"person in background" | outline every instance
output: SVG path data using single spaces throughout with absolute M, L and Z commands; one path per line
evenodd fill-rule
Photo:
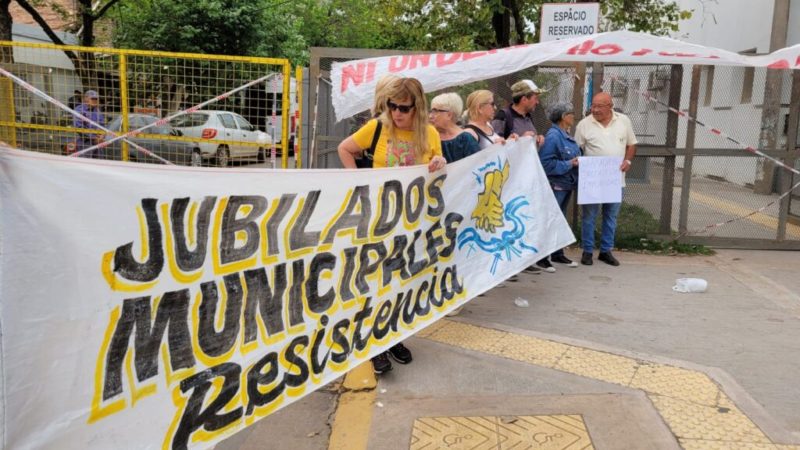
M 73 95 L 69 97 L 67 105 L 69 108 L 74 110 L 82 101 L 82 92 L 79 90 L 74 90 Z
M 524 79 L 515 83 L 511 86 L 512 96 L 512 104 L 504 109 L 497 111 L 492 122 L 493 128 L 504 138 L 508 139 L 514 136 L 524 137 L 529 136 L 534 137 L 538 147 L 541 146 L 544 140 L 543 136 L 538 133 L 534 124 L 532 113 L 536 108 L 539 103 L 539 95 L 544 92 L 532 81 L 528 79 Z
M 83 96 L 83 102 L 74 108 L 76 112 L 96 123 L 100 125 L 105 125 L 105 120 L 99 105 L 99 96 L 97 92 L 93 90 L 87 90 Z M 76 152 L 98 144 L 102 142 L 104 138 L 104 134 L 86 133 L 79 133 L 76 142 Z M 98 130 L 99 128 L 88 121 L 78 116 L 73 116 L 73 126 L 78 128 Z M 101 154 L 103 150 L 94 150 L 86 157 L 95 157 Z
M 355 157 L 361 154 L 362 149 L 370 147 L 377 128 L 377 122 L 381 120 L 382 126 L 375 148 L 373 164 L 373 168 L 401 167 L 425 164 L 431 173 L 445 168 L 446 161 L 442 154 L 440 137 L 435 128 L 428 123 L 428 112 L 427 103 L 421 83 L 413 78 L 400 78 L 389 82 L 386 88 L 386 108 L 378 118 L 368 121 L 365 125 L 343 141 L 338 147 L 338 153 L 344 168 L 356 168 Z M 409 364 L 412 360 L 412 354 L 401 342 L 386 351 L 372 358 L 374 373 L 381 374 L 389 371 L 393 368 L 389 357 L 402 364 Z
M 613 110 L 612 96 L 605 92 L 600 92 L 593 97 L 590 115 L 581 120 L 576 128 L 575 139 L 586 157 L 605 156 L 616 156 L 624 158 L 620 166 L 624 195 L 625 174 L 630 168 L 636 152 L 637 141 L 633 131 L 630 119 L 625 115 Z M 622 203 L 603 203 L 582 205 L 582 238 L 583 254 L 580 262 L 585 265 L 592 265 L 594 245 L 595 221 L 602 207 L 602 223 L 599 260 L 613 266 L 619 266 L 619 262 L 611 252 L 614 242 L 617 217 Z
M 556 199 L 562 212 L 566 217 L 566 209 L 572 194 L 577 189 L 578 177 L 578 158 L 581 154 L 580 149 L 575 140 L 569 133 L 570 128 L 574 125 L 575 118 L 573 108 L 570 103 L 558 103 L 551 107 L 549 113 L 549 119 L 555 126 L 550 127 L 546 134 L 544 142 L 539 152 L 541 162 Z M 570 267 L 577 267 L 577 264 L 565 256 L 562 248 L 550 254 L 550 261 L 566 265 Z M 544 264 L 545 258 L 536 264 L 543 268 L 553 267 L 549 264 Z
M 505 139 L 496 133 L 490 122 L 494 118 L 496 110 L 496 106 L 493 93 L 487 90 L 478 90 L 469 94 L 466 105 L 468 122 L 465 126 L 465 130 L 478 140 L 479 148 L 483 149 L 497 143 L 505 144 Z
M 436 129 L 440 136 L 443 155 L 449 164 L 473 154 L 480 150 L 477 139 L 471 134 L 459 127 L 457 121 L 463 110 L 463 102 L 458 94 L 450 92 L 438 95 L 431 100 L 430 122 Z

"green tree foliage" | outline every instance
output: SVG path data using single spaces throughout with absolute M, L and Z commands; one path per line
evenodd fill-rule
M 290 3 L 277 4 L 263 0 L 129 0 L 120 7 L 113 32 L 113 42 L 115 46 L 125 48 L 231 55 L 254 55 L 303 59 L 306 51 L 306 43 L 300 31 L 301 22 L 293 18 Z
M 130 48 L 224 54 L 255 55 L 290 58 L 294 64 L 307 64 L 309 46 L 441 51 L 458 51 L 504 47 L 510 45 L 535 42 L 543 0 L 228 0 L 122 0 L 118 8 L 113 37 L 115 46 Z M 604 29 L 627 29 L 664 35 L 677 28 L 679 20 L 689 17 L 690 12 L 681 11 L 674 0 L 600 0 Z

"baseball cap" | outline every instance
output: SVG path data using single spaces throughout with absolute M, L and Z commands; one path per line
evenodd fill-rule
M 93 98 L 98 99 L 99 97 L 99 95 L 96 91 L 92 90 L 88 90 L 83 94 L 88 98 Z
M 512 97 L 527 95 L 533 93 L 540 94 L 546 91 L 540 89 L 532 80 L 524 79 L 515 83 L 511 87 Z

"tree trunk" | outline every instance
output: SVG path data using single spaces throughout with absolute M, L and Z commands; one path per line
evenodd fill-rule
M 13 20 L 9 10 L 11 0 L 0 0 L 0 40 L 9 41 L 13 41 L 12 32 L 12 28 Z M 11 47 L 4 46 L 0 48 L 0 62 L 5 63 L 13 63 L 13 48 Z

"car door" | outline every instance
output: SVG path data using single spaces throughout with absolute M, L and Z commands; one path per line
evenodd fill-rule
M 234 119 L 232 113 L 219 113 L 219 118 L 225 135 L 219 138 L 228 141 L 228 149 L 229 147 L 231 157 L 238 157 L 243 155 L 243 146 L 237 142 L 242 142 L 242 137 Z
M 241 141 L 253 144 L 253 145 L 244 145 L 242 146 L 244 154 L 248 156 L 257 156 L 258 152 L 258 145 L 255 145 L 257 143 L 258 133 L 252 125 L 244 118 L 238 115 L 233 115 L 234 118 L 239 128 L 241 139 Z

